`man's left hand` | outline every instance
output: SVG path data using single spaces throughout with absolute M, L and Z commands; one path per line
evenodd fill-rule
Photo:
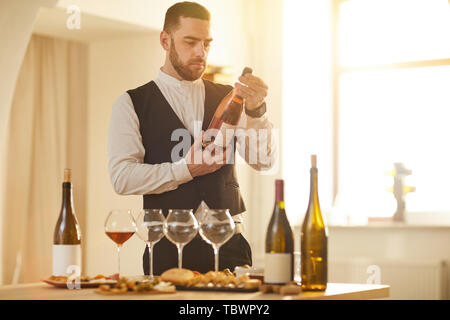
M 235 83 L 235 87 L 236 93 L 245 99 L 245 107 L 249 110 L 253 110 L 259 107 L 264 101 L 267 95 L 268 91 L 268 87 L 262 79 L 251 74 L 247 74 L 238 78 L 241 83 Z

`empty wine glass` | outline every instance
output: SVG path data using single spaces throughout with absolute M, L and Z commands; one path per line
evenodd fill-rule
M 137 229 L 136 224 L 134 218 L 131 213 L 131 210 L 113 210 L 109 212 L 109 213 L 105 222 L 104 228 L 107 235 L 110 238 L 117 244 L 118 258 L 118 272 L 117 277 L 120 278 L 120 248 L 122 247 L 123 243 L 133 236 Z
M 219 251 L 220 247 L 230 239 L 234 234 L 235 228 L 235 224 L 230 214 L 228 209 L 215 209 L 213 210 L 209 209 L 200 222 L 200 234 L 203 239 L 208 243 L 212 245 L 214 251 L 215 261 L 215 271 L 218 272 L 219 262 Z
M 153 278 L 153 246 L 164 237 L 163 228 L 165 218 L 164 217 L 161 209 L 144 209 L 141 210 L 136 222 L 137 222 L 137 233 L 140 238 L 145 242 L 149 250 L 149 274 L 148 279 L 151 281 Z
M 199 226 L 197 221 L 194 215 L 192 210 L 178 209 L 170 209 L 167 217 L 164 223 L 164 233 L 168 240 L 176 245 L 178 250 L 178 268 L 182 268 L 182 253 L 183 247 L 193 239 L 196 235 L 198 231 Z

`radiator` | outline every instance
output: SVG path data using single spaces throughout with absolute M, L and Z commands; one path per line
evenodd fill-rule
M 364 283 L 385 284 L 390 286 L 390 295 L 389 299 L 425 300 L 432 299 L 449 299 L 449 271 L 448 264 L 444 261 L 400 261 L 390 260 L 360 259 L 354 258 L 346 260 L 333 260 L 329 261 L 328 281 L 335 283 Z

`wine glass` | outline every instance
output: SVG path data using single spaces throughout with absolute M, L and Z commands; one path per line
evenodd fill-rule
M 215 209 L 213 210 L 209 209 L 200 222 L 200 234 L 203 239 L 208 243 L 212 245 L 214 251 L 215 261 L 215 271 L 218 272 L 219 262 L 219 251 L 220 247 L 230 239 L 234 234 L 235 228 L 235 224 L 230 214 L 228 209 Z
M 187 210 L 183 209 L 170 209 L 167 217 L 164 223 L 164 233 L 168 240 L 175 244 L 178 250 L 178 268 L 182 268 L 182 253 L 183 247 L 193 239 L 196 235 L 198 231 L 199 226 L 197 221 L 194 215 L 192 209 Z
M 149 250 L 149 275 L 148 279 L 151 281 L 153 278 L 153 246 L 164 237 L 163 228 L 165 218 L 164 217 L 161 209 L 145 209 L 141 210 L 136 222 L 137 222 L 137 233 L 140 238 L 145 241 L 147 246 Z
M 120 278 L 120 250 L 124 242 L 131 238 L 136 231 L 137 230 L 136 225 L 134 218 L 131 213 L 131 210 L 113 210 L 109 212 L 109 213 L 105 222 L 104 228 L 107 235 L 110 238 L 117 244 L 118 260 L 118 273 L 117 277 Z

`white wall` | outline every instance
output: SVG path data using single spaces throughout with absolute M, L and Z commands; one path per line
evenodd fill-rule
M 6 187 L 4 184 L 5 180 L 5 154 L 7 139 L 8 123 L 15 84 L 18 74 L 32 31 L 33 26 L 39 10 L 40 6 L 50 7 L 54 6 L 57 0 L 39 0 L 33 1 L 19 0 L 13 1 L 0 1 L 0 38 L 1 42 L 0 59 L 0 68 L 1 72 L 0 83 L 0 236 L 2 233 L 2 218 L 4 214 L 3 194 Z M 0 237 L 0 286 L 2 283 L 2 248 L 3 244 Z
M 432 264 L 441 261 L 445 261 L 447 265 L 447 280 L 442 283 L 442 287 L 447 291 L 446 297 L 450 299 L 450 251 L 449 247 L 450 241 L 450 226 L 399 225 L 392 224 L 384 226 L 353 226 L 349 227 L 341 226 L 329 227 L 328 251 L 329 271 L 334 267 L 336 263 L 344 261 L 350 262 L 359 260 L 370 262 L 366 265 L 384 265 L 387 260 L 390 264 L 406 266 L 404 270 L 412 273 L 416 272 L 417 280 L 423 280 L 424 276 L 420 272 L 418 265 Z M 408 288 L 418 290 L 417 285 L 413 279 L 405 277 L 401 274 L 396 275 L 390 274 L 383 278 L 383 266 L 380 270 L 381 283 L 391 285 L 391 298 L 398 299 L 409 299 L 415 295 L 427 299 L 435 299 L 431 293 L 428 297 L 426 288 L 419 292 L 408 292 Z M 348 274 L 349 278 L 337 280 L 341 282 L 349 282 L 350 278 L 367 279 L 369 275 L 365 271 L 365 267 L 362 275 L 356 275 Z M 296 233 L 299 234 L 300 230 L 296 228 Z M 387 280 L 390 276 L 392 283 Z

